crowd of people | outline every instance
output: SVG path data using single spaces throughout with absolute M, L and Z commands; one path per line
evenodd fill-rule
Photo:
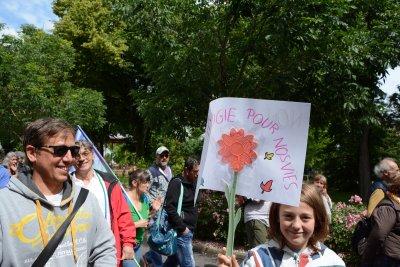
M 94 151 L 91 143 L 84 140 L 74 140 L 75 131 L 73 127 L 64 121 L 57 119 L 38 119 L 27 126 L 24 132 L 23 143 L 25 153 L 8 152 L 0 169 L 2 189 L 0 193 L 0 202 L 8 204 L 0 206 L 0 266 L 124 266 L 124 263 L 136 259 L 137 264 L 143 259 L 145 265 L 158 266 L 195 266 L 192 248 L 192 239 L 197 221 L 197 206 L 193 204 L 200 163 L 196 157 L 189 157 L 186 161 L 182 174 L 174 177 L 169 163 L 169 150 L 163 145 L 156 150 L 156 161 L 146 170 L 137 169 L 129 173 L 129 183 L 127 189 L 123 188 L 114 175 L 94 169 Z M 171 224 L 178 232 L 178 247 L 176 255 L 171 255 L 163 264 L 161 255 L 153 251 L 149 251 L 142 256 L 141 247 L 147 228 L 163 204 Z M 184 190 L 182 208 L 183 216 L 176 215 L 176 192 L 182 183 Z M 60 230 L 65 222 L 69 222 L 64 233 Z M 79 211 L 73 209 L 77 204 L 81 205 Z M 6 247 L 8 252 L 4 253 Z
M 193 155 L 186 159 L 183 170 L 175 175 L 169 163 L 170 150 L 162 145 L 156 150 L 154 163 L 147 169 L 134 169 L 129 172 L 128 184 L 125 189 L 113 175 L 94 168 L 94 147 L 89 141 L 74 139 L 75 130 L 70 124 L 58 119 L 39 119 L 27 125 L 23 137 L 24 153 L 19 151 L 7 153 L 0 168 L 0 202 L 8 205 L 0 205 L 0 266 L 122 266 L 131 261 L 148 266 L 168 266 L 195 267 L 192 243 L 198 217 L 198 201 L 194 202 L 197 181 L 200 168 L 200 160 Z M 323 241 L 328 237 L 331 220 L 332 201 L 328 193 L 327 180 L 323 174 L 315 174 L 311 183 L 303 183 L 298 207 L 243 197 L 239 200 L 244 209 L 244 219 L 248 239 L 251 248 L 240 266 L 345 266 L 343 260 L 332 250 L 324 245 Z M 373 169 L 380 180 L 372 184 L 368 196 L 368 215 L 372 221 L 372 228 L 362 260 L 362 266 L 400 266 L 400 178 L 399 167 L 393 158 L 384 158 Z M 156 214 L 162 207 L 168 215 L 168 223 L 177 231 L 177 252 L 163 261 L 163 256 L 153 250 L 142 251 L 142 244 L 146 237 L 147 229 L 154 223 Z M 227 256 L 223 250 L 216 260 L 219 267 L 239 265 L 235 255 Z M 183 195 L 181 215 L 177 210 L 180 194 Z

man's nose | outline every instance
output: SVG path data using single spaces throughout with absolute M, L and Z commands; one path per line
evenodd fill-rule
M 69 162 L 72 162 L 74 158 L 72 155 L 71 151 L 69 149 L 65 155 L 64 154 L 63 161 Z

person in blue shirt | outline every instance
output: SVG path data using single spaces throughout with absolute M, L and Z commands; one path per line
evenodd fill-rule
M 8 171 L 4 166 L 0 165 L 0 188 L 3 188 L 7 186 L 9 182 L 10 178 L 9 172 Z

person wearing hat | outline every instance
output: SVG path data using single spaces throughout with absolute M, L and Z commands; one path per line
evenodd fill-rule
M 164 146 L 160 146 L 156 151 L 156 161 L 146 170 L 150 175 L 150 184 L 147 195 L 150 207 L 156 199 L 159 201 L 161 197 L 161 203 L 163 203 L 168 187 L 168 185 L 173 176 L 172 168 L 168 165 L 169 159 L 169 152 L 168 148 Z M 149 250 L 143 257 L 146 266 L 148 266 L 148 263 L 152 263 L 152 266 L 157 267 L 162 266 L 162 256 L 155 251 Z
M 168 148 L 164 146 L 160 146 L 156 151 L 156 160 L 147 170 L 150 175 L 150 184 L 149 191 L 147 195 L 150 205 L 157 197 L 161 196 L 161 203 L 163 202 L 167 191 L 169 182 L 173 178 L 173 173 L 171 168 L 168 164 L 169 160 L 169 152 Z

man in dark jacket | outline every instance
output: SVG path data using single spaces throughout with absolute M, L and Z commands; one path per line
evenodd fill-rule
M 196 227 L 198 216 L 198 206 L 194 204 L 194 200 L 196 189 L 196 184 L 200 167 L 200 163 L 198 159 L 194 157 L 189 157 L 185 163 L 183 174 L 176 177 L 170 181 L 166 195 L 166 201 L 165 208 L 168 214 L 168 221 L 178 234 L 177 245 L 178 245 L 176 254 L 168 257 L 163 266 L 175 266 L 178 264 L 182 267 L 195 267 L 192 245 L 193 233 Z M 181 184 L 183 187 L 183 192 L 182 211 L 180 215 L 177 212 L 178 203 L 181 192 Z
M 391 158 L 384 158 L 374 167 L 374 171 L 377 176 L 381 179 L 374 182 L 370 187 L 369 192 L 367 198 L 368 205 L 367 212 L 367 217 L 371 217 L 372 214 L 375 208 L 381 200 L 383 200 L 386 194 L 387 190 L 387 183 L 391 181 L 399 172 L 399 168 L 395 160 Z

